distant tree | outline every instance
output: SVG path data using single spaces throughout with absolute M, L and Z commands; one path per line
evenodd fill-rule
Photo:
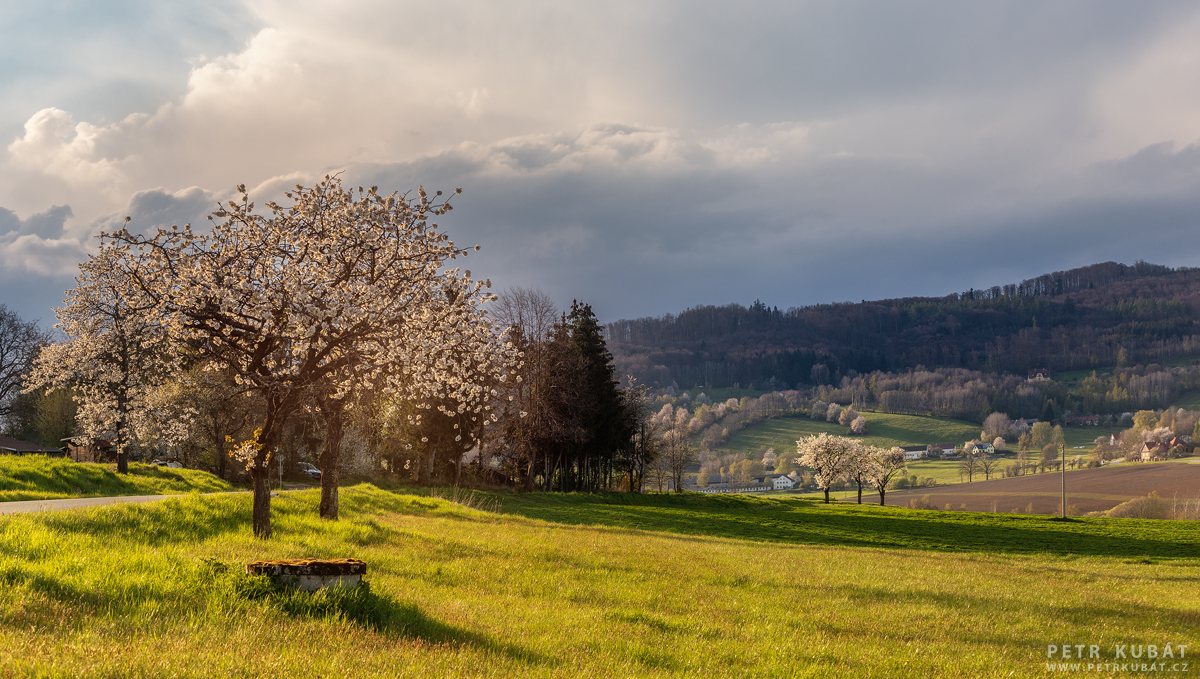
M 760 462 L 753 460 L 742 460 L 731 466 L 731 473 L 735 483 L 741 486 L 747 486 L 751 485 L 755 477 L 763 474 L 763 467 Z
M 189 438 L 202 449 L 213 451 L 218 477 L 230 481 L 229 469 L 231 441 L 247 439 L 250 422 L 257 414 L 258 405 L 246 391 L 235 383 L 232 375 L 222 370 L 204 370 L 202 365 L 196 365 L 160 387 L 152 399 L 157 421 L 185 422 Z
M 1047 443 L 1042 449 L 1042 465 L 1044 470 L 1048 470 L 1054 467 L 1054 463 L 1058 458 L 1058 447 L 1052 443 Z
M 990 440 L 999 437 L 1005 437 L 1009 435 L 1012 428 L 1012 423 L 1006 413 L 1000 412 L 993 412 L 984 419 L 981 439 L 986 440 Z
M 1032 440 L 1032 436 L 1028 431 L 1020 435 L 1018 439 L 1018 450 L 1023 453 L 1028 451 L 1033 444 Z
M 872 462 L 868 475 L 869 479 L 879 494 L 881 507 L 885 502 L 885 495 L 888 485 L 895 474 L 903 472 L 907 474 L 906 461 L 903 450 L 897 446 L 889 449 L 871 448 L 870 456 Z
M 773 472 L 777 474 L 787 475 L 797 471 L 794 457 L 789 455 L 780 455 L 776 457 Z
M 977 457 L 979 470 L 985 474 L 985 480 L 990 479 L 991 473 L 997 473 L 1000 462 L 999 458 L 993 457 L 985 452 Z
M 22 390 L 24 375 L 30 371 L 37 356 L 43 346 L 49 344 L 49 335 L 37 328 L 36 322 L 27 322 L 21 319 L 19 315 L 0 303 L 0 422 L 7 417 L 11 411 L 12 401 Z
M 1158 414 L 1152 410 L 1140 410 L 1135 413 L 1133 417 L 1133 430 L 1140 431 L 1149 430 L 1155 428 L 1159 419 Z
M 980 468 L 979 463 L 979 457 L 974 443 L 968 443 L 964 450 L 963 456 L 959 466 L 960 475 L 966 475 L 969 482 L 973 481 L 973 475 L 979 472 Z
M 686 409 L 677 409 L 676 418 L 673 426 L 664 432 L 662 438 L 661 451 L 676 492 L 683 492 L 683 480 L 686 469 L 697 460 L 697 452 L 691 441 L 691 435 L 688 426 L 689 417 Z
M 840 405 L 836 403 L 830 403 L 826 413 L 826 421 L 831 422 L 836 422 L 841 414 L 842 410 Z
M 829 404 L 821 400 L 817 400 L 811 405 L 810 416 L 813 420 L 823 419 L 827 416 Z
M 869 485 L 874 464 L 874 450 L 866 446 L 859 445 L 847 466 L 845 475 L 857 488 L 857 503 L 862 505 L 862 493 L 863 487 Z
M 775 466 L 778 458 L 774 448 L 769 448 L 763 453 L 761 462 L 764 468 L 769 467 L 774 471 Z
M 849 426 L 858 415 L 852 406 L 848 406 L 842 410 L 838 416 L 838 423 L 843 426 Z
M 1030 447 L 1039 449 L 1052 442 L 1053 438 L 1053 426 L 1050 422 L 1044 421 L 1039 421 L 1032 426 L 1030 434 Z
M 861 436 L 867 434 L 867 424 L 865 418 L 861 415 L 859 415 L 854 418 L 850 424 L 850 434 Z
M 813 469 L 816 485 L 824 491 L 825 503 L 829 503 L 829 491 L 832 486 L 847 470 L 859 453 L 860 444 L 853 440 L 821 433 L 817 435 L 806 437 L 797 441 L 798 463 Z
M 1167 427 L 1158 427 L 1141 433 L 1142 442 L 1166 443 L 1170 442 L 1174 436 L 1173 431 Z
M 57 448 L 64 447 L 64 440 L 76 435 L 78 406 L 71 391 L 67 389 L 61 389 L 40 394 L 37 401 L 37 411 L 35 423 L 42 445 Z
M 109 438 L 117 453 L 117 473 L 127 473 L 129 456 L 147 431 L 154 393 L 174 375 L 182 359 L 167 340 L 166 330 L 148 311 L 153 305 L 140 297 L 126 269 L 120 249 L 104 243 L 99 251 L 80 264 L 75 288 L 69 291 L 63 306 L 54 310 L 69 341 L 43 347 L 26 382 L 26 391 L 70 389 L 80 406 L 77 415 L 80 434 L 88 439 Z
M 1002 437 L 996 437 L 992 444 L 994 449 L 999 452 L 1006 451 L 1006 440 Z

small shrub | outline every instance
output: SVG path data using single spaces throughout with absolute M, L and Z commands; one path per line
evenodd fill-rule
M 932 503 L 929 495 L 926 495 L 919 499 L 910 499 L 908 506 L 910 509 L 933 510 L 938 510 L 937 506 Z
M 1151 492 L 1148 496 L 1135 498 L 1119 505 L 1108 511 L 1106 515 L 1111 518 L 1128 518 L 1161 519 L 1167 518 L 1167 508 L 1156 492 Z

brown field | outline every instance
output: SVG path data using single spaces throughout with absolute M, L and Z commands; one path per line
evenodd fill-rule
M 1082 513 L 1107 510 L 1136 497 L 1145 496 L 1154 491 L 1167 501 L 1174 497 L 1193 499 L 1200 496 L 1200 464 L 1170 462 L 1166 463 L 1124 464 L 1103 468 L 1066 471 L 1067 504 L 1076 506 Z M 888 492 L 885 499 L 888 505 L 907 506 L 910 500 L 929 496 L 929 501 L 941 509 L 948 503 L 957 511 L 964 503 L 968 511 L 1011 512 L 1015 507 L 1024 512 L 1031 502 L 1037 514 L 1053 514 L 1059 511 L 1062 481 L 1058 472 L 1037 475 L 996 479 L 918 489 Z M 878 502 L 878 494 L 864 494 L 863 502 Z

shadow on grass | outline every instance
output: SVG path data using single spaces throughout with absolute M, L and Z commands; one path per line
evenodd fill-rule
M 240 599 L 262 603 L 294 617 L 348 622 L 385 636 L 412 639 L 435 645 L 457 645 L 470 646 L 530 664 L 546 664 L 550 661 L 543 655 L 515 644 L 499 642 L 483 634 L 448 624 L 426 615 L 416 604 L 399 601 L 373 590 L 366 580 L 353 589 L 323 589 L 307 592 L 274 583 L 268 577 L 229 574 L 227 581 L 234 596 Z
M 593 494 L 553 494 L 506 495 L 503 500 L 505 513 L 558 523 L 601 526 L 785 543 L 1021 554 L 1049 553 L 1067 556 L 1094 556 L 1195 558 L 1200 552 L 1200 528 L 1193 522 L 1076 518 L 1063 522 L 1037 516 L 959 512 L 926 512 L 901 508 L 838 504 L 825 505 L 805 500 L 737 496 Z

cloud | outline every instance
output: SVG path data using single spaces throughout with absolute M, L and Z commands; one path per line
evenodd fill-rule
M 584 296 L 606 317 L 668 312 L 689 305 L 761 298 L 780 305 L 976 288 L 1100 258 L 1200 264 L 1200 249 L 1178 237 L 1193 224 L 1200 173 L 1200 102 L 1191 86 L 1200 75 L 1200 14 L 1190 3 L 970 5 L 934 1 L 893 7 L 763 1 L 749 8 L 716 2 L 500 3 L 332 2 L 257 0 L 210 11 L 201 3 L 117 3 L 113 19 L 92 14 L 95 38 L 73 17 L 44 33 L 112 43 L 126 34 L 169 36 L 89 59 L 69 40 L 72 67 L 51 48 L 21 42 L 42 80 L 0 74 L 2 130 L 14 130 L 0 171 L 0 256 L 27 275 L 59 276 L 69 252 L 82 253 L 95 233 L 131 221 L 135 229 L 198 222 L 240 182 L 258 202 L 339 169 L 349 181 L 390 189 L 466 188 L 445 225 L 457 241 L 486 247 L 472 269 L 503 284 L 542 285 L 562 303 Z M 79 83 L 91 78 L 108 90 L 142 93 L 120 107 Z M 13 21 L 28 33 L 41 25 L 29 11 Z

